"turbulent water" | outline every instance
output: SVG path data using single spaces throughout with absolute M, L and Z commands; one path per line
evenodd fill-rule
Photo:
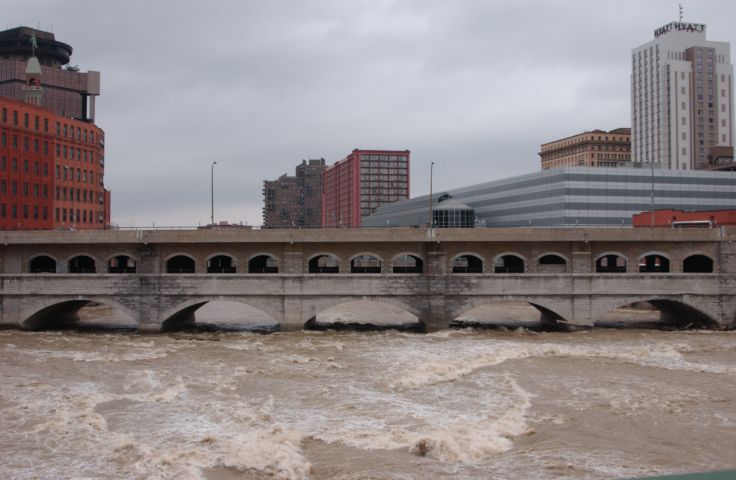
M 21 479 L 402 479 L 542 479 L 555 478 L 606 479 L 736 467 L 736 332 L 681 332 L 604 330 L 570 333 L 499 332 L 456 329 L 427 335 L 393 332 L 220 333 L 179 333 L 145 336 L 129 333 L 24 332 L 0 330 L 0 467 L 2 478 Z

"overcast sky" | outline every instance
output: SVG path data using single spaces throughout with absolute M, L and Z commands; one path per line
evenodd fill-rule
M 53 31 L 57 39 L 74 47 L 71 65 L 102 72 L 102 93 L 97 102 L 97 124 L 106 131 L 106 184 L 112 191 L 112 222 L 121 226 L 187 226 L 210 223 L 210 164 L 215 160 L 215 220 L 261 224 L 262 181 L 293 173 L 301 159 L 324 157 L 329 165 L 345 157 L 354 148 L 411 149 L 411 196 L 429 192 L 429 162 L 435 162 L 434 190 L 448 189 L 539 170 L 539 144 L 586 130 L 630 127 L 629 79 L 631 49 L 652 39 L 654 29 L 677 19 L 678 1 L 600 1 L 382 0 L 140 1 L 7 1 L 1 12 L 8 28 L 25 25 Z M 707 39 L 736 43 L 736 1 L 697 0 L 685 3 L 685 21 L 707 24 Z

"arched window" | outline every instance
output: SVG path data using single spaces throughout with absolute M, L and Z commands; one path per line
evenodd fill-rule
M 32 259 L 30 263 L 30 273 L 56 273 L 56 262 L 53 258 L 44 255 L 40 255 Z
M 558 255 L 554 254 L 547 254 L 540 257 L 538 261 L 538 272 L 543 273 L 566 273 L 567 269 L 567 263 L 566 259 Z
M 494 273 L 524 273 L 524 261 L 522 258 L 515 255 L 503 255 L 495 259 L 494 266 Z
M 308 267 L 309 269 L 309 273 L 339 273 L 339 261 L 337 257 L 327 254 L 322 254 L 314 257 L 310 259 Z
M 558 255 L 552 254 L 548 254 L 540 257 L 539 262 L 540 265 L 566 265 L 566 260 L 562 257 Z
M 108 263 L 108 273 L 136 273 L 136 264 L 134 260 L 128 256 L 124 255 L 119 255 L 110 259 Z
M 392 264 L 393 268 L 393 273 L 423 273 L 423 263 L 422 259 L 414 255 L 408 254 L 404 254 L 394 257 Z
M 452 260 L 452 273 L 483 273 L 483 261 L 479 257 L 472 255 L 461 255 Z
M 381 273 L 381 260 L 374 255 L 366 254 L 356 256 L 352 259 L 350 264 L 351 268 L 351 273 Z
M 95 273 L 95 261 L 91 257 L 82 255 L 72 258 L 69 262 L 68 269 L 69 273 Z
M 642 257 L 639 261 L 639 273 L 661 273 L 670 271 L 670 263 L 668 259 L 661 255 L 653 254 Z
M 236 268 L 234 265 L 233 258 L 229 256 L 225 255 L 218 255 L 210 258 L 207 262 L 207 273 L 236 273 Z
M 191 258 L 187 256 L 183 255 L 176 255 L 168 260 L 166 263 L 166 273 L 195 273 L 195 261 Z
M 713 260 L 707 256 L 698 254 L 687 257 L 683 262 L 683 273 L 712 273 L 714 270 Z
M 618 255 L 614 254 L 608 254 L 599 258 L 596 262 L 596 273 L 621 273 L 626 272 L 626 260 L 622 257 Z
M 259 255 L 250 259 L 248 263 L 248 273 L 278 273 L 278 264 L 277 260 L 273 257 L 269 255 Z

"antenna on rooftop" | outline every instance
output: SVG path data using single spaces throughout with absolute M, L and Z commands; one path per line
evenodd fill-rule
M 678 4 L 679 12 L 679 21 L 681 22 L 683 21 L 684 9 L 682 5 L 683 4 Z

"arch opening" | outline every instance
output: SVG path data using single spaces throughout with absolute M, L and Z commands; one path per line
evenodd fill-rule
M 524 260 L 520 257 L 516 255 L 508 254 L 510 255 L 504 255 L 496 258 L 494 262 L 494 273 L 524 273 Z
M 278 273 L 278 261 L 273 256 L 269 255 L 259 255 L 250 259 L 248 263 L 248 273 Z
M 714 273 L 714 264 L 712 259 L 706 255 L 696 254 L 697 255 L 692 255 L 684 259 L 683 264 L 683 273 Z
M 309 260 L 308 271 L 310 273 L 339 273 L 339 259 L 333 255 L 327 254 L 322 254 L 314 257 Z
M 643 256 L 639 261 L 639 273 L 664 273 L 670 271 L 670 264 L 669 259 L 661 255 L 655 254 Z
M 374 255 L 368 254 L 362 254 L 353 258 L 350 263 L 351 273 L 381 273 L 381 260 Z
M 136 319 L 115 306 L 86 299 L 64 301 L 45 307 L 28 317 L 22 324 L 22 328 L 26 330 L 58 330 L 71 329 L 83 331 L 134 331 L 138 328 Z
M 306 322 L 305 329 L 312 330 L 347 330 L 370 331 L 394 330 L 420 332 L 424 332 L 424 325 L 416 315 L 399 306 L 371 300 L 357 300 L 343 303 L 323 310 Z
M 56 260 L 48 256 L 44 255 L 40 255 L 35 257 L 30 261 L 29 272 L 32 273 L 56 273 Z
M 234 259 L 227 255 L 217 255 L 210 258 L 207 262 L 207 273 L 236 273 L 236 269 Z
M 468 254 L 455 257 L 452 262 L 452 273 L 483 273 L 483 261 L 479 257 L 469 254 Z
M 558 330 L 563 327 L 563 323 L 558 323 L 558 320 L 564 322 L 563 317 L 551 310 L 543 306 L 523 300 L 499 300 L 475 306 L 461 314 L 450 322 L 450 328 L 468 328 L 499 329 L 503 330 L 520 328 L 532 330 Z
M 126 255 L 119 255 L 112 258 L 108 261 L 108 273 L 136 273 L 136 262 L 130 257 Z
M 68 269 L 68 273 L 96 273 L 96 268 L 94 259 L 88 256 L 84 255 L 79 255 L 69 260 Z
M 195 303 L 185 307 L 170 316 L 162 322 L 162 331 L 229 332 L 250 332 L 267 333 L 279 331 L 280 327 L 279 322 L 267 313 L 258 308 L 242 302 L 226 300 L 209 300 Z
M 567 269 L 567 263 L 566 259 L 558 255 L 554 254 L 547 254 L 539 257 L 537 269 L 541 273 L 566 273 Z
M 595 322 L 594 326 L 604 328 L 633 329 L 660 329 L 664 330 L 681 329 L 709 329 L 718 328 L 718 323 L 708 315 L 696 308 L 679 301 L 668 299 L 653 299 L 644 301 L 638 301 L 620 306 L 608 312 L 601 318 Z
M 403 254 L 393 258 L 392 269 L 393 273 L 423 273 L 423 263 L 422 259 L 414 255 L 408 254 Z
M 608 254 L 603 256 L 602 256 L 596 260 L 596 273 L 626 273 L 626 261 L 624 257 L 614 254 Z
M 195 273 L 195 263 L 194 259 L 185 255 L 177 255 L 167 260 L 166 265 L 166 273 Z

